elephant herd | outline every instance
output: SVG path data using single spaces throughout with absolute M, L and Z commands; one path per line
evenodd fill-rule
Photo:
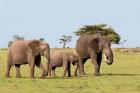
M 41 73 L 41 78 L 44 79 L 47 75 L 50 77 L 56 77 L 55 70 L 58 67 L 63 67 L 64 68 L 62 77 L 65 77 L 67 72 L 69 78 L 71 75 L 71 64 L 75 66 L 74 75 L 76 77 L 78 72 L 80 76 L 86 75 L 85 74 L 84 67 L 84 63 L 85 63 L 87 59 L 91 59 L 91 61 L 93 64 L 95 68 L 95 75 L 98 76 L 100 75 L 100 68 L 102 57 L 102 53 L 104 53 L 104 56 L 107 64 L 110 65 L 113 63 L 113 53 L 110 46 L 111 46 L 111 43 L 107 39 L 93 35 L 83 35 L 77 40 L 76 49 L 77 54 L 63 50 L 58 50 L 51 52 L 50 53 L 50 48 L 48 43 L 38 40 L 18 40 L 12 43 L 9 48 L 8 51 L 7 64 L 7 68 L 6 72 L 5 77 L 10 77 L 10 70 L 13 65 L 15 66 L 16 72 L 16 77 L 19 78 L 21 77 L 20 69 L 20 65 L 25 64 L 29 64 L 30 72 L 30 78 L 34 78 L 34 69 L 36 65 L 42 72 Z M 41 62 L 41 56 L 45 57 L 47 65 L 45 68 Z

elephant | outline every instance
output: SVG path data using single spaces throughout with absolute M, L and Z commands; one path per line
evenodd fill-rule
M 62 65 L 64 69 L 62 77 L 65 77 L 66 75 L 66 70 L 68 74 L 68 77 L 72 76 L 71 75 L 71 70 L 70 72 L 71 67 L 70 64 L 73 64 L 75 67 L 74 76 L 77 76 L 78 62 L 78 56 L 74 53 L 68 51 L 58 50 L 57 50 L 55 51 L 54 52 L 50 54 L 50 70 L 49 70 L 51 75 L 50 76 L 52 77 L 56 77 L 55 70 L 57 67 L 62 67 Z
M 49 64 L 50 64 L 50 48 L 48 43 L 38 40 L 32 39 L 34 40 L 17 40 L 11 44 L 8 50 L 7 65 L 7 70 L 5 76 L 6 77 L 10 77 L 10 70 L 13 64 L 15 66 L 16 70 L 16 78 L 20 78 L 21 77 L 20 70 L 20 65 L 25 64 L 29 64 L 30 72 L 30 78 L 34 79 L 34 72 L 35 64 L 41 71 L 42 69 L 41 79 L 45 78 L 45 74 L 47 73 L 48 74 L 45 69 L 41 62 L 41 55 L 45 57 L 47 59 L 48 63 Z M 49 68 L 49 67 L 48 65 L 48 70 Z
M 113 53 L 111 49 L 111 42 L 107 39 L 104 37 L 99 36 L 95 35 L 83 35 L 77 40 L 76 47 L 76 51 L 79 57 L 79 73 L 81 76 L 85 75 L 84 67 L 84 63 L 85 63 L 87 59 L 91 59 L 91 61 L 93 64 L 95 68 L 95 75 L 98 76 L 100 75 L 100 67 L 102 59 L 102 53 L 104 53 L 105 60 L 108 65 L 111 65 L 113 62 Z

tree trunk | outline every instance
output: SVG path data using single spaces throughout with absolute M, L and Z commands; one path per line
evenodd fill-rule
M 63 46 L 64 49 L 66 47 L 66 43 L 64 41 Z

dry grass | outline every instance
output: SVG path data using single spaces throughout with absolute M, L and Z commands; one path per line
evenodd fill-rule
M 115 55 L 114 63 L 111 66 L 107 65 L 104 61 L 102 62 L 101 71 L 101 76 L 98 77 L 93 75 L 94 70 L 93 67 L 89 59 L 85 66 L 86 74 L 88 74 L 83 77 L 75 77 L 73 76 L 69 78 L 60 78 L 63 69 L 62 68 L 58 68 L 56 74 L 57 74 L 57 78 L 55 78 L 51 79 L 47 78 L 43 80 L 39 78 L 41 73 L 40 74 L 40 70 L 36 68 L 35 74 L 36 78 L 32 81 L 29 77 L 28 79 L 29 74 L 29 70 L 28 65 L 25 65 L 21 66 L 21 73 L 24 78 L 15 78 L 15 71 L 14 67 L 12 68 L 11 73 L 12 78 L 5 78 L 4 76 L 6 68 L 6 58 L 7 58 L 6 54 L 6 50 L 0 50 L 0 93 L 72 93 L 121 93 L 140 93 L 140 53 L 138 52 L 132 52 L 130 53 L 126 52 L 122 52 L 115 49 L 114 55 Z M 55 49 L 50 50 L 53 51 L 57 49 Z M 67 50 L 71 52 L 71 49 Z M 41 62 L 44 63 L 44 60 Z

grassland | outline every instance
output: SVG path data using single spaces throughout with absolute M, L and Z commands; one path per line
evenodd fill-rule
M 58 68 L 56 73 L 58 77 L 53 79 L 47 78 L 43 80 L 39 78 L 40 76 L 40 71 L 37 67 L 35 73 L 36 78 L 32 81 L 29 77 L 28 79 L 29 73 L 29 69 L 28 65 L 25 65 L 21 66 L 21 73 L 23 77 L 24 78 L 15 78 L 15 71 L 14 67 L 12 67 L 11 72 L 11 78 L 5 78 L 4 76 L 6 68 L 6 58 L 7 58 L 6 54 L 6 50 L 0 50 L 0 93 L 140 93 L 140 53 L 138 52 L 130 52 L 128 51 L 122 52 L 119 50 L 114 50 L 114 54 L 115 58 L 113 64 L 109 66 L 104 61 L 102 62 L 101 71 L 101 76 L 94 76 L 93 73 L 94 71 L 93 66 L 90 61 L 86 62 L 85 68 L 86 72 L 87 75 L 86 75 L 82 77 L 75 77 L 73 76 L 69 78 L 60 78 L 61 75 L 63 70 L 62 68 Z M 42 63 L 45 63 L 43 59 Z

